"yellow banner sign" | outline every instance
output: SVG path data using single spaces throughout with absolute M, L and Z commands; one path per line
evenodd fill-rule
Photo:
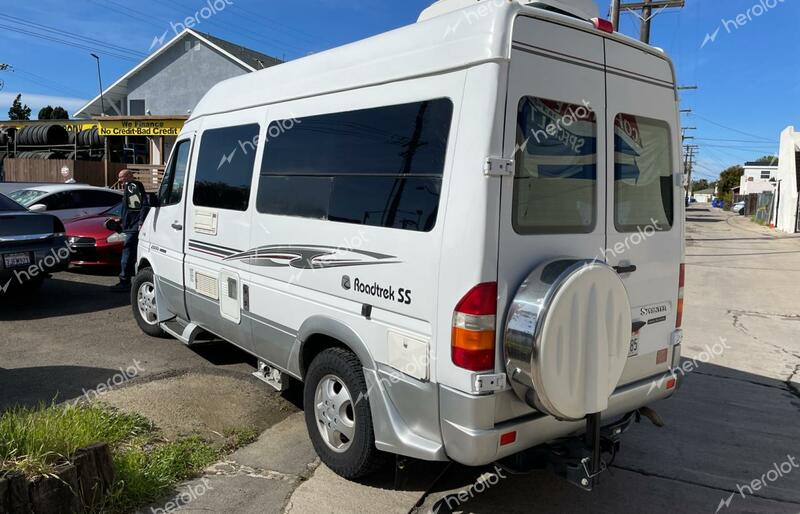
M 149 136 L 153 137 L 160 136 L 178 136 L 185 122 L 181 120 L 110 120 L 96 122 L 100 136 Z

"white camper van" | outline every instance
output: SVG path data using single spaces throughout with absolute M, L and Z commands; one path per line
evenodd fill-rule
M 578 485 L 590 490 L 621 435 L 640 414 L 659 420 L 647 405 L 674 393 L 681 341 L 683 226 L 677 97 L 673 66 L 663 52 L 616 33 L 598 15 L 593 0 L 441 0 L 423 12 L 417 24 L 220 83 L 201 100 L 176 142 L 161 189 L 140 235 L 138 269 L 132 293 L 134 315 L 145 333 L 170 335 L 189 345 L 211 333 L 258 357 L 258 376 L 280 390 L 292 379 L 303 382 L 308 432 L 323 462 L 345 478 L 372 472 L 387 454 L 476 465 L 501 461 L 511 467 L 529 448 L 549 448 L 557 470 Z

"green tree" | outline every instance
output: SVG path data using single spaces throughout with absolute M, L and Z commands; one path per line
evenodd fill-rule
M 68 112 L 62 107 L 58 106 L 54 108 L 48 105 L 49 106 L 44 107 L 39 111 L 38 116 L 38 120 L 63 119 L 69 119 Z
M 52 119 L 53 111 L 53 110 L 52 106 L 48 105 L 40 109 L 37 116 L 38 120 L 47 120 Z
M 771 155 L 767 155 L 760 158 L 753 162 L 757 163 L 755 164 L 769 165 L 773 166 L 778 164 L 779 159 L 778 156 Z
M 65 119 L 63 120 L 69 119 L 69 115 L 67 111 L 63 107 L 59 106 L 56 106 L 53 110 L 53 114 L 52 119 Z
M 702 190 L 709 189 L 711 186 L 708 181 L 709 180 L 703 179 L 698 180 L 692 181 L 692 190 L 696 192 Z
M 744 173 L 744 168 L 740 165 L 736 165 L 728 168 L 720 173 L 720 178 L 718 182 L 720 196 L 731 192 L 734 187 L 738 187 L 740 184 L 740 180 Z
M 31 109 L 26 104 L 22 104 L 21 99 L 21 94 L 18 94 L 12 104 L 8 112 L 9 120 L 30 120 Z

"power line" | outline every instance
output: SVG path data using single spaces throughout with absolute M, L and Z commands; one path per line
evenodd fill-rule
M 633 12 L 641 19 L 640 30 L 640 40 L 646 44 L 650 44 L 651 26 L 652 18 L 669 8 L 683 8 L 686 0 L 646 0 L 636 3 L 623 4 L 620 0 L 612 0 L 612 22 L 615 29 L 619 29 L 620 14 L 626 11 Z M 642 11 L 640 14 L 635 11 Z
M 62 34 L 73 39 L 81 40 L 86 44 L 95 45 L 116 52 L 121 52 L 144 58 L 145 54 L 129 48 L 105 42 L 62 29 L 28 21 L 24 19 L 5 14 L 0 14 L 0 18 L 4 18 L 8 21 L 22 24 L 37 30 L 42 30 L 61 35 Z
M 704 141 L 730 142 L 745 143 L 755 143 L 767 145 L 768 144 L 775 144 L 771 142 L 770 143 L 764 142 L 757 140 L 747 140 L 727 139 L 705 138 L 696 138 L 697 140 Z
M 26 35 L 72 47 L 84 50 L 93 51 L 104 55 L 134 62 L 138 62 L 138 59 L 106 50 L 102 50 L 95 47 L 77 43 L 52 36 L 48 36 L 27 30 L 11 26 L 0 24 L 0 28 Z
M 714 121 L 701 115 L 695 113 L 691 114 L 698 117 L 701 119 L 719 127 L 728 130 L 744 135 L 758 139 L 762 141 L 771 142 L 775 142 L 772 140 L 733 128 Z

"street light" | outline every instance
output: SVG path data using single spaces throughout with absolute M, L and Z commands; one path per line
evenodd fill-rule
M 100 59 L 98 55 L 91 53 L 90 55 L 97 61 L 97 65 L 98 79 L 100 91 L 101 108 L 102 112 L 101 111 L 101 116 L 105 115 L 105 110 L 103 94 L 103 90 L 101 77 L 100 64 Z

